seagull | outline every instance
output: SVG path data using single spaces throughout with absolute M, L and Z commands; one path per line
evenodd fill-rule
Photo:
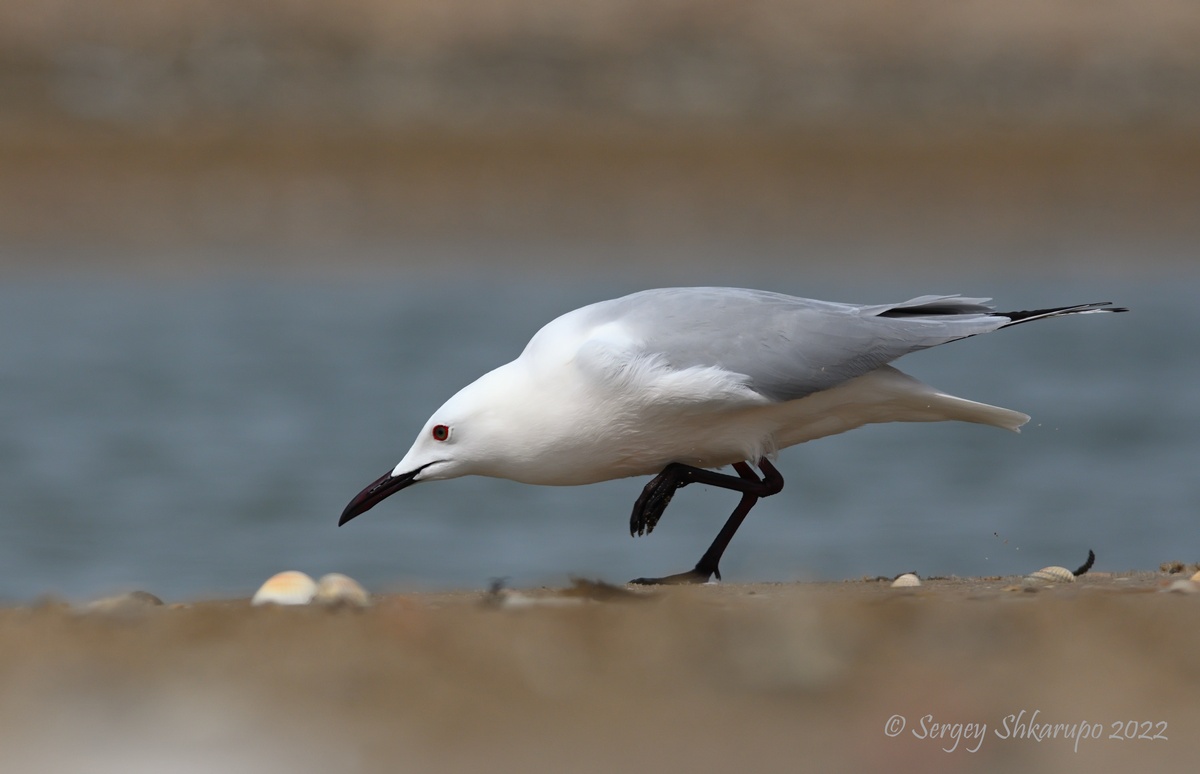
M 780 493 L 785 481 L 770 460 L 784 448 L 874 423 L 962 421 L 1019 431 L 1028 414 L 948 395 L 888 365 L 908 353 L 1019 324 L 1068 315 L 1128 311 L 1102 302 L 1027 311 L 996 312 L 987 299 L 932 294 L 893 304 L 859 305 L 806 299 L 768 291 L 718 287 L 652 289 L 585 306 L 558 317 L 539 330 L 516 359 L 489 372 L 456 393 L 429 418 L 400 463 L 355 495 L 341 514 L 339 527 L 410 485 L 476 474 L 538 485 L 580 485 L 627 477 L 653 475 L 634 504 L 630 520 L 631 536 L 651 533 L 678 489 L 696 482 L 740 493 L 739 503 L 694 569 L 672 575 L 637 579 L 631 583 L 702 583 L 721 578 L 719 561 L 739 526 L 759 499 Z M 717 471 L 731 465 L 734 475 Z

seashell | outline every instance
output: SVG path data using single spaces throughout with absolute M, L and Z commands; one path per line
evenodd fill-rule
M 921 582 L 918 576 L 913 573 L 904 573 L 895 578 L 890 585 L 894 588 L 915 587 L 920 586 Z
M 317 592 L 317 585 L 310 576 L 302 572 L 296 571 L 284 571 L 273 576 L 266 581 L 253 596 L 251 604 L 256 606 L 266 604 L 291 605 L 304 605 L 309 603 Z
M 357 581 L 343 574 L 337 573 L 329 573 L 320 578 L 313 599 L 315 603 L 330 606 L 367 607 L 371 604 L 370 595 Z
M 1191 580 L 1195 582 L 1200 582 L 1200 570 L 1199 570 L 1193 574 L 1190 579 Z
M 151 593 L 139 590 L 103 598 L 91 602 L 85 608 L 87 612 L 106 614 L 114 613 L 119 614 L 133 613 L 149 608 L 161 606 L 164 604 L 162 600 Z
M 1162 592 L 1171 592 L 1187 594 L 1193 594 L 1200 593 L 1200 584 L 1190 579 L 1177 579 L 1165 588 L 1161 589 Z
M 1026 582 L 1063 583 L 1070 583 L 1075 582 L 1076 575 L 1070 570 L 1064 567 L 1058 566 L 1050 566 L 1031 573 L 1025 578 Z

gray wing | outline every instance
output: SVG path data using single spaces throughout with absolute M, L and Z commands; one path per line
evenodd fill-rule
M 772 400 L 791 400 L 824 390 L 873 370 L 908 353 L 1000 328 L 1011 320 L 993 314 L 985 299 L 950 296 L 924 296 L 896 304 L 865 306 L 811 300 L 762 291 L 727 288 L 672 288 L 646 291 L 588 307 L 590 322 L 600 325 L 617 322 L 646 354 L 660 355 L 672 367 L 716 366 L 747 376 L 749 387 Z

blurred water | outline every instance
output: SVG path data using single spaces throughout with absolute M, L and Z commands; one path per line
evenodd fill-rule
M 428 415 L 462 384 L 514 356 L 540 324 L 578 305 L 640 288 L 640 283 L 535 280 L 440 282 L 385 275 L 341 281 L 241 277 L 204 281 L 21 280 L 0 287 L 0 427 L 0 599 L 25 600 L 49 591 L 80 599 L 135 586 L 171 599 L 248 594 L 267 576 L 281 569 L 346 572 L 372 587 L 481 587 L 494 576 L 519 584 L 562 582 L 572 572 L 615 581 L 690 568 L 736 501 L 731 493 L 698 486 L 681 491 L 652 537 L 630 540 L 626 520 L 643 478 L 568 489 L 473 478 L 412 487 L 339 530 L 336 519 L 348 499 L 399 459 Z M 1194 520 L 1200 507 L 1200 403 L 1193 398 L 1200 379 L 1200 319 L 1192 283 L 946 282 L 827 280 L 810 285 L 765 275 L 750 284 L 805 295 L 874 304 L 936 291 L 995 296 L 1000 307 L 1020 308 L 1109 299 L 1135 307 L 1132 314 L 1037 323 L 906 357 L 900 367 L 951 393 L 1027 411 L 1035 417 L 1022 434 L 952 424 L 876 426 L 784 451 L 779 464 L 788 484 L 782 495 L 760 502 L 725 555 L 726 580 L 838 579 L 915 570 L 923 574 L 1004 574 L 1081 561 L 1094 547 L 1100 569 L 1148 568 L 1170 558 L 1197 561 Z

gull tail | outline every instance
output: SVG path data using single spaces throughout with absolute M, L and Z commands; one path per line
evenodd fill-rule
M 1007 312 L 993 312 L 988 316 L 1008 318 L 1009 322 L 1002 325 L 1001 328 L 1036 320 L 1078 314 L 1111 313 L 1127 312 L 1128 308 L 1112 306 L 1112 302 L 1096 302 L 1056 308 Z
M 937 412 L 935 419 L 954 420 L 988 425 L 1020 433 L 1020 428 L 1030 420 L 1030 416 L 1018 411 L 961 398 L 938 392 L 928 404 L 928 410 Z
M 872 372 L 877 389 L 883 389 L 890 393 L 889 403 L 892 414 L 887 421 L 960 421 L 993 426 L 1016 432 L 1031 419 L 1029 415 L 1009 409 L 953 396 L 939 390 L 892 367 L 888 366 Z
M 962 398 L 945 393 L 888 365 L 871 373 L 891 394 L 890 404 L 893 415 L 888 421 L 957 421 L 988 425 L 1016 432 L 1030 420 L 1030 416 L 1018 411 Z
M 949 395 L 890 366 L 884 366 L 831 388 L 814 393 L 801 399 L 772 405 L 784 415 L 784 429 L 777 434 L 776 440 L 780 448 L 839 433 L 868 424 L 895 422 L 929 422 L 953 420 L 993 426 L 1017 432 L 1031 417 L 1020 412 Z

